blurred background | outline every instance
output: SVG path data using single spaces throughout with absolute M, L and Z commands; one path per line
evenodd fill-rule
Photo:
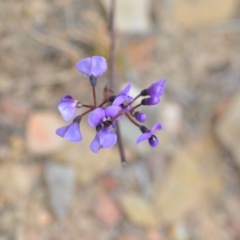
M 156 134 L 161 142 L 158 148 L 151 149 L 146 142 L 135 146 L 135 141 L 141 132 L 126 121 L 120 121 L 128 164 L 126 169 L 121 166 L 117 147 L 94 154 L 89 149 L 89 145 L 95 134 L 84 119 L 80 125 L 84 140 L 78 144 L 68 142 L 55 135 L 56 128 L 66 125 L 61 119 L 56 105 L 63 94 L 70 94 L 79 100 L 88 103 L 92 102 L 88 79 L 76 71 L 75 63 L 82 58 L 94 55 L 108 56 L 109 43 L 108 26 L 109 0 L 0 0 L 0 240 L 49 240 L 81 239 L 94 240 L 225 240 L 240 239 L 240 33 L 240 0 L 117 0 L 116 25 L 116 91 L 130 81 L 133 85 L 133 95 L 159 79 L 167 79 L 165 93 L 159 105 L 140 109 L 148 114 L 147 126 L 152 127 L 157 121 L 163 124 L 163 130 Z M 108 78 L 107 72 L 98 82 L 98 101 L 102 99 L 102 89 Z

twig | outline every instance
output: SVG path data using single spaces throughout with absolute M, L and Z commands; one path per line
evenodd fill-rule
M 122 139 L 121 135 L 120 126 L 118 123 L 119 122 L 116 122 L 116 126 L 117 126 L 116 132 L 118 137 L 118 147 L 121 160 L 122 166 L 124 166 L 124 168 L 127 164 L 125 153 Z
M 109 25 L 110 44 L 109 61 L 109 77 L 108 88 L 111 90 L 115 89 L 114 88 L 114 72 L 115 52 L 115 31 L 114 26 L 115 8 L 116 4 L 115 0 L 111 0 L 110 6 Z M 126 159 L 120 130 L 120 127 L 117 121 L 116 123 L 117 129 L 116 131 L 118 139 L 118 147 L 121 160 L 122 166 L 126 166 Z
M 109 62 L 109 84 L 108 88 L 111 90 L 115 89 L 114 88 L 114 72 L 115 54 L 115 31 L 114 27 L 115 7 L 115 0 L 111 0 L 110 8 L 109 23 L 109 27 L 110 41 L 110 45 Z

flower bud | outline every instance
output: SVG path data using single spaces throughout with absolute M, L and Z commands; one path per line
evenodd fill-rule
M 96 77 L 93 75 L 92 75 L 89 77 L 90 81 L 92 87 L 95 87 L 97 82 L 97 77 Z
M 159 143 L 159 142 L 156 136 L 154 135 L 152 135 L 148 140 L 150 146 L 152 147 L 156 147 Z
M 164 91 L 164 85 L 166 81 L 167 80 L 160 80 L 156 82 L 150 86 L 147 90 L 148 95 L 152 97 L 158 97 L 162 95 L 163 95 Z
M 145 122 L 146 120 L 146 114 L 144 113 L 138 112 L 138 111 L 134 113 L 134 117 L 135 117 L 137 121 L 141 122 Z
M 112 102 L 117 98 L 115 97 L 117 96 L 113 95 L 109 97 L 108 100 L 110 103 L 114 103 Z
M 144 105 L 155 105 L 159 103 L 160 102 L 160 98 L 158 97 L 148 97 L 150 98 L 146 98 L 142 99 L 141 104 Z

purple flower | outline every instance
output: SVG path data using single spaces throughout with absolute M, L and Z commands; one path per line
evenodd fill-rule
M 115 128 L 114 122 L 113 120 L 121 110 L 121 106 L 110 106 L 104 109 L 102 108 L 97 108 L 89 114 L 88 121 L 89 125 L 95 127 L 96 127 L 97 132 L 95 137 L 90 145 L 90 148 L 93 152 L 97 153 L 100 149 L 101 148 L 109 148 L 113 146 L 116 142 L 117 140 L 117 135 L 110 130 L 109 127 L 111 127 Z M 120 116 L 115 119 L 117 120 L 123 116 Z
M 90 149 L 95 153 L 98 153 L 101 148 L 110 148 L 115 145 L 115 144 L 117 140 L 117 135 L 110 130 L 109 128 L 105 128 L 96 133 L 95 137 L 90 145 Z
M 117 95 L 112 104 L 115 105 L 120 105 L 126 101 L 128 102 L 132 102 L 133 100 L 134 99 L 130 96 L 129 95 L 130 90 L 131 88 L 131 84 L 129 84 Z
M 68 95 L 66 95 L 62 97 L 58 105 L 58 109 L 62 115 L 62 117 L 65 121 L 69 121 L 70 120 L 74 117 L 79 106 L 78 105 L 78 101 L 73 99 L 72 96 Z
M 80 60 L 82 61 L 77 62 L 76 67 L 78 71 L 79 71 L 85 76 L 91 77 L 92 75 L 96 78 L 102 75 L 107 69 L 107 63 L 105 58 L 100 56 L 93 56 Z
M 144 113 L 138 112 L 138 111 L 134 113 L 134 117 L 140 122 L 145 122 L 146 120 L 146 114 Z
M 97 127 L 99 131 L 101 129 L 110 127 L 113 123 L 112 121 L 121 110 L 121 107 L 117 106 L 109 106 L 104 109 L 102 108 L 97 108 L 90 113 L 88 117 L 88 121 L 89 125 L 93 127 Z M 117 116 L 117 120 L 121 118 L 123 116 L 119 116 L 118 118 Z
M 56 134 L 60 136 L 69 141 L 74 142 L 80 142 L 82 139 L 82 137 L 79 126 L 81 120 L 81 116 L 76 116 L 73 121 L 70 125 L 59 128 L 56 130 Z
M 145 140 L 149 140 L 148 141 L 151 147 L 156 147 L 159 143 L 158 139 L 157 138 L 154 134 L 155 131 L 157 130 L 161 130 L 162 128 L 161 124 L 157 123 L 158 124 L 155 124 L 151 130 L 147 129 L 145 126 L 141 126 L 140 129 L 141 130 L 143 134 L 140 135 L 136 142 L 136 144 L 138 144 L 143 141 Z
M 166 81 L 167 80 L 160 80 L 156 82 L 151 85 L 148 89 L 144 89 L 141 93 L 141 96 L 148 96 L 148 95 L 152 97 L 161 97 L 159 96 L 163 95 L 164 91 L 164 85 Z
M 144 105 L 150 105 L 148 106 L 152 105 L 155 105 L 159 103 L 160 102 L 160 98 L 158 97 L 150 97 L 142 99 L 141 104 Z

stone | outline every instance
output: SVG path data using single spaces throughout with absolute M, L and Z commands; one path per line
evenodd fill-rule
M 170 154 L 175 150 L 178 143 L 178 140 L 181 135 L 185 134 L 183 128 L 184 124 L 183 117 L 183 110 L 180 105 L 181 104 L 170 102 L 166 100 L 161 106 L 161 108 L 159 108 L 158 115 L 158 119 L 160 119 L 163 129 L 160 134 L 162 135 L 159 139 L 161 148 L 164 149 L 165 153 Z
M 49 9 L 49 7 L 50 7 L 46 1 L 40 0 L 32 0 L 34 1 L 30 1 L 32 2 L 28 4 L 27 3 L 24 9 L 25 14 L 29 16 L 27 17 L 35 17 L 39 15 L 40 14 L 44 14 L 48 13 Z
M 48 162 L 45 167 L 45 177 L 47 184 L 49 192 L 50 202 L 52 208 L 54 212 L 58 218 L 63 218 L 66 214 L 70 204 L 74 188 L 75 182 L 75 172 L 73 168 L 69 166 L 52 162 Z
M 3 204 L 6 206 L 9 204 L 14 204 L 17 199 L 19 200 L 22 199 L 26 198 L 31 188 L 33 180 L 33 177 L 31 172 L 29 168 L 24 166 L 25 165 L 17 164 L 5 164 L 1 166 L 0 171 L 0 205 Z
M 202 209 L 206 209 L 206 204 L 210 202 L 210 199 L 217 198 L 223 190 L 223 166 L 221 160 L 221 152 L 219 151 L 219 147 L 212 136 L 208 134 L 188 144 L 177 151 L 174 156 L 166 176 L 164 177 L 162 182 L 156 187 L 154 195 L 155 196 L 155 200 L 156 215 L 157 213 L 159 223 L 165 223 L 166 224 L 171 223 L 183 218 L 192 208 Z
M 147 235 L 146 233 L 147 240 L 162 240 L 164 239 L 161 235 L 159 231 L 155 228 L 149 228 L 147 231 Z
M 10 137 L 9 135 L 10 150 L 6 160 L 15 161 L 19 161 L 25 158 L 26 157 L 25 148 L 25 143 L 23 138 L 17 135 L 11 135 Z
M 143 34 L 149 31 L 150 27 L 150 1 L 146 0 L 134 0 L 130 1 L 126 0 L 123 0 L 119 1 L 115 1 L 116 3 L 116 17 L 115 22 L 116 30 L 126 33 L 141 33 Z M 110 1 L 106 0 L 101 0 L 101 3 L 102 1 L 104 7 L 109 11 L 109 7 Z
M 112 227 L 116 225 L 121 219 L 122 218 L 121 213 L 118 207 L 111 197 L 107 194 L 103 194 L 103 192 L 97 199 L 95 209 L 96 214 L 102 222 L 106 224 L 108 227 Z
M 157 221 L 156 220 L 156 215 L 153 208 L 152 207 L 152 203 L 149 202 L 149 203 L 145 201 L 142 197 L 136 194 L 130 194 L 123 196 L 120 200 L 120 204 L 123 211 L 131 223 L 135 224 L 142 227 L 156 226 Z
M 132 79 L 136 78 L 137 82 L 152 66 L 152 55 L 157 49 L 157 37 L 155 36 L 149 37 L 149 36 L 144 39 L 139 40 L 139 39 L 128 41 L 123 49 L 123 56 L 126 56 L 127 58 L 126 60 L 128 67 L 126 70 L 129 77 Z
M 238 0 L 210 0 L 212 1 L 204 0 L 197 0 L 193 1 L 185 0 L 173 0 L 170 4 L 170 14 L 167 15 L 168 18 L 173 19 L 174 23 L 187 30 L 191 29 L 194 30 L 195 28 L 202 27 L 207 25 L 212 24 L 232 18 L 236 12 L 238 4 Z
M 109 174 L 107 174 L 103 175 L 100 179 L 99 182 L 103 189 L 107 190 L 105 191 L 111 191 L 109 192 L 115 191 L 120 187 L 119 184 L 119 183 L 115 177 Z
M 30 106 L 27 104 L 16 99 L 15 99 L 7 97 L 0 99 L 0 110 L 3 116 L 15 124 L 16 124 L 16 118 L 17 120 L 18 121 L 25 121 L 30 110 Z
M 164 131 L 166 131 L 169 135 L 174 136 L 178 135 L 181 131 L 181 127 L 183 124 L 183 113 L 182 109 L 180 105 L 176 103 L 173 103 L 165 101 L 159 114 L 159 119 L 163 119 L 162 122 L 162 123 L 164 127 Z
M 229 105 L 217 122 L 216 127 L 216 133 L 220 140 L 223 145 L 232 152 L 235 159 L 238 165 L 240 166 L 240 150 L 239 146 L 240 140 L 240 111 L 239 113 L 240 105 L 240 92 L 238 92 L 231 101 Z
M 190 239 L 190 233 L 189 235 L 188 230 L 186 226 L 181 222 L 176 222 L 178 223 L 174 223 L 168 226 L 167 231 L 167 233 L 170 238 L 174 240 L 186 240 Z
M 53 219 L 53 218 L 51 214 L 49 210 L 48 212 L 46 209 L 38 209 L 37 213 L 35 213 L 36 222 L 38 225 L 39 226 L 44 228 L 48 226 L 52 223 Z
M 60 137 L 55 134 L 56 129 L 67 124 L 60 120 L 59 114 L 58 115 L 53 112 L 44 111 L 41 111 L 37 112 L 32 112 L 27 121 L 26 130 L 26 142 L 27 148 L 31 153 L 38 154 L 48 154 L 54 152 L 58 150 L 63 146 L 64 140 Z

